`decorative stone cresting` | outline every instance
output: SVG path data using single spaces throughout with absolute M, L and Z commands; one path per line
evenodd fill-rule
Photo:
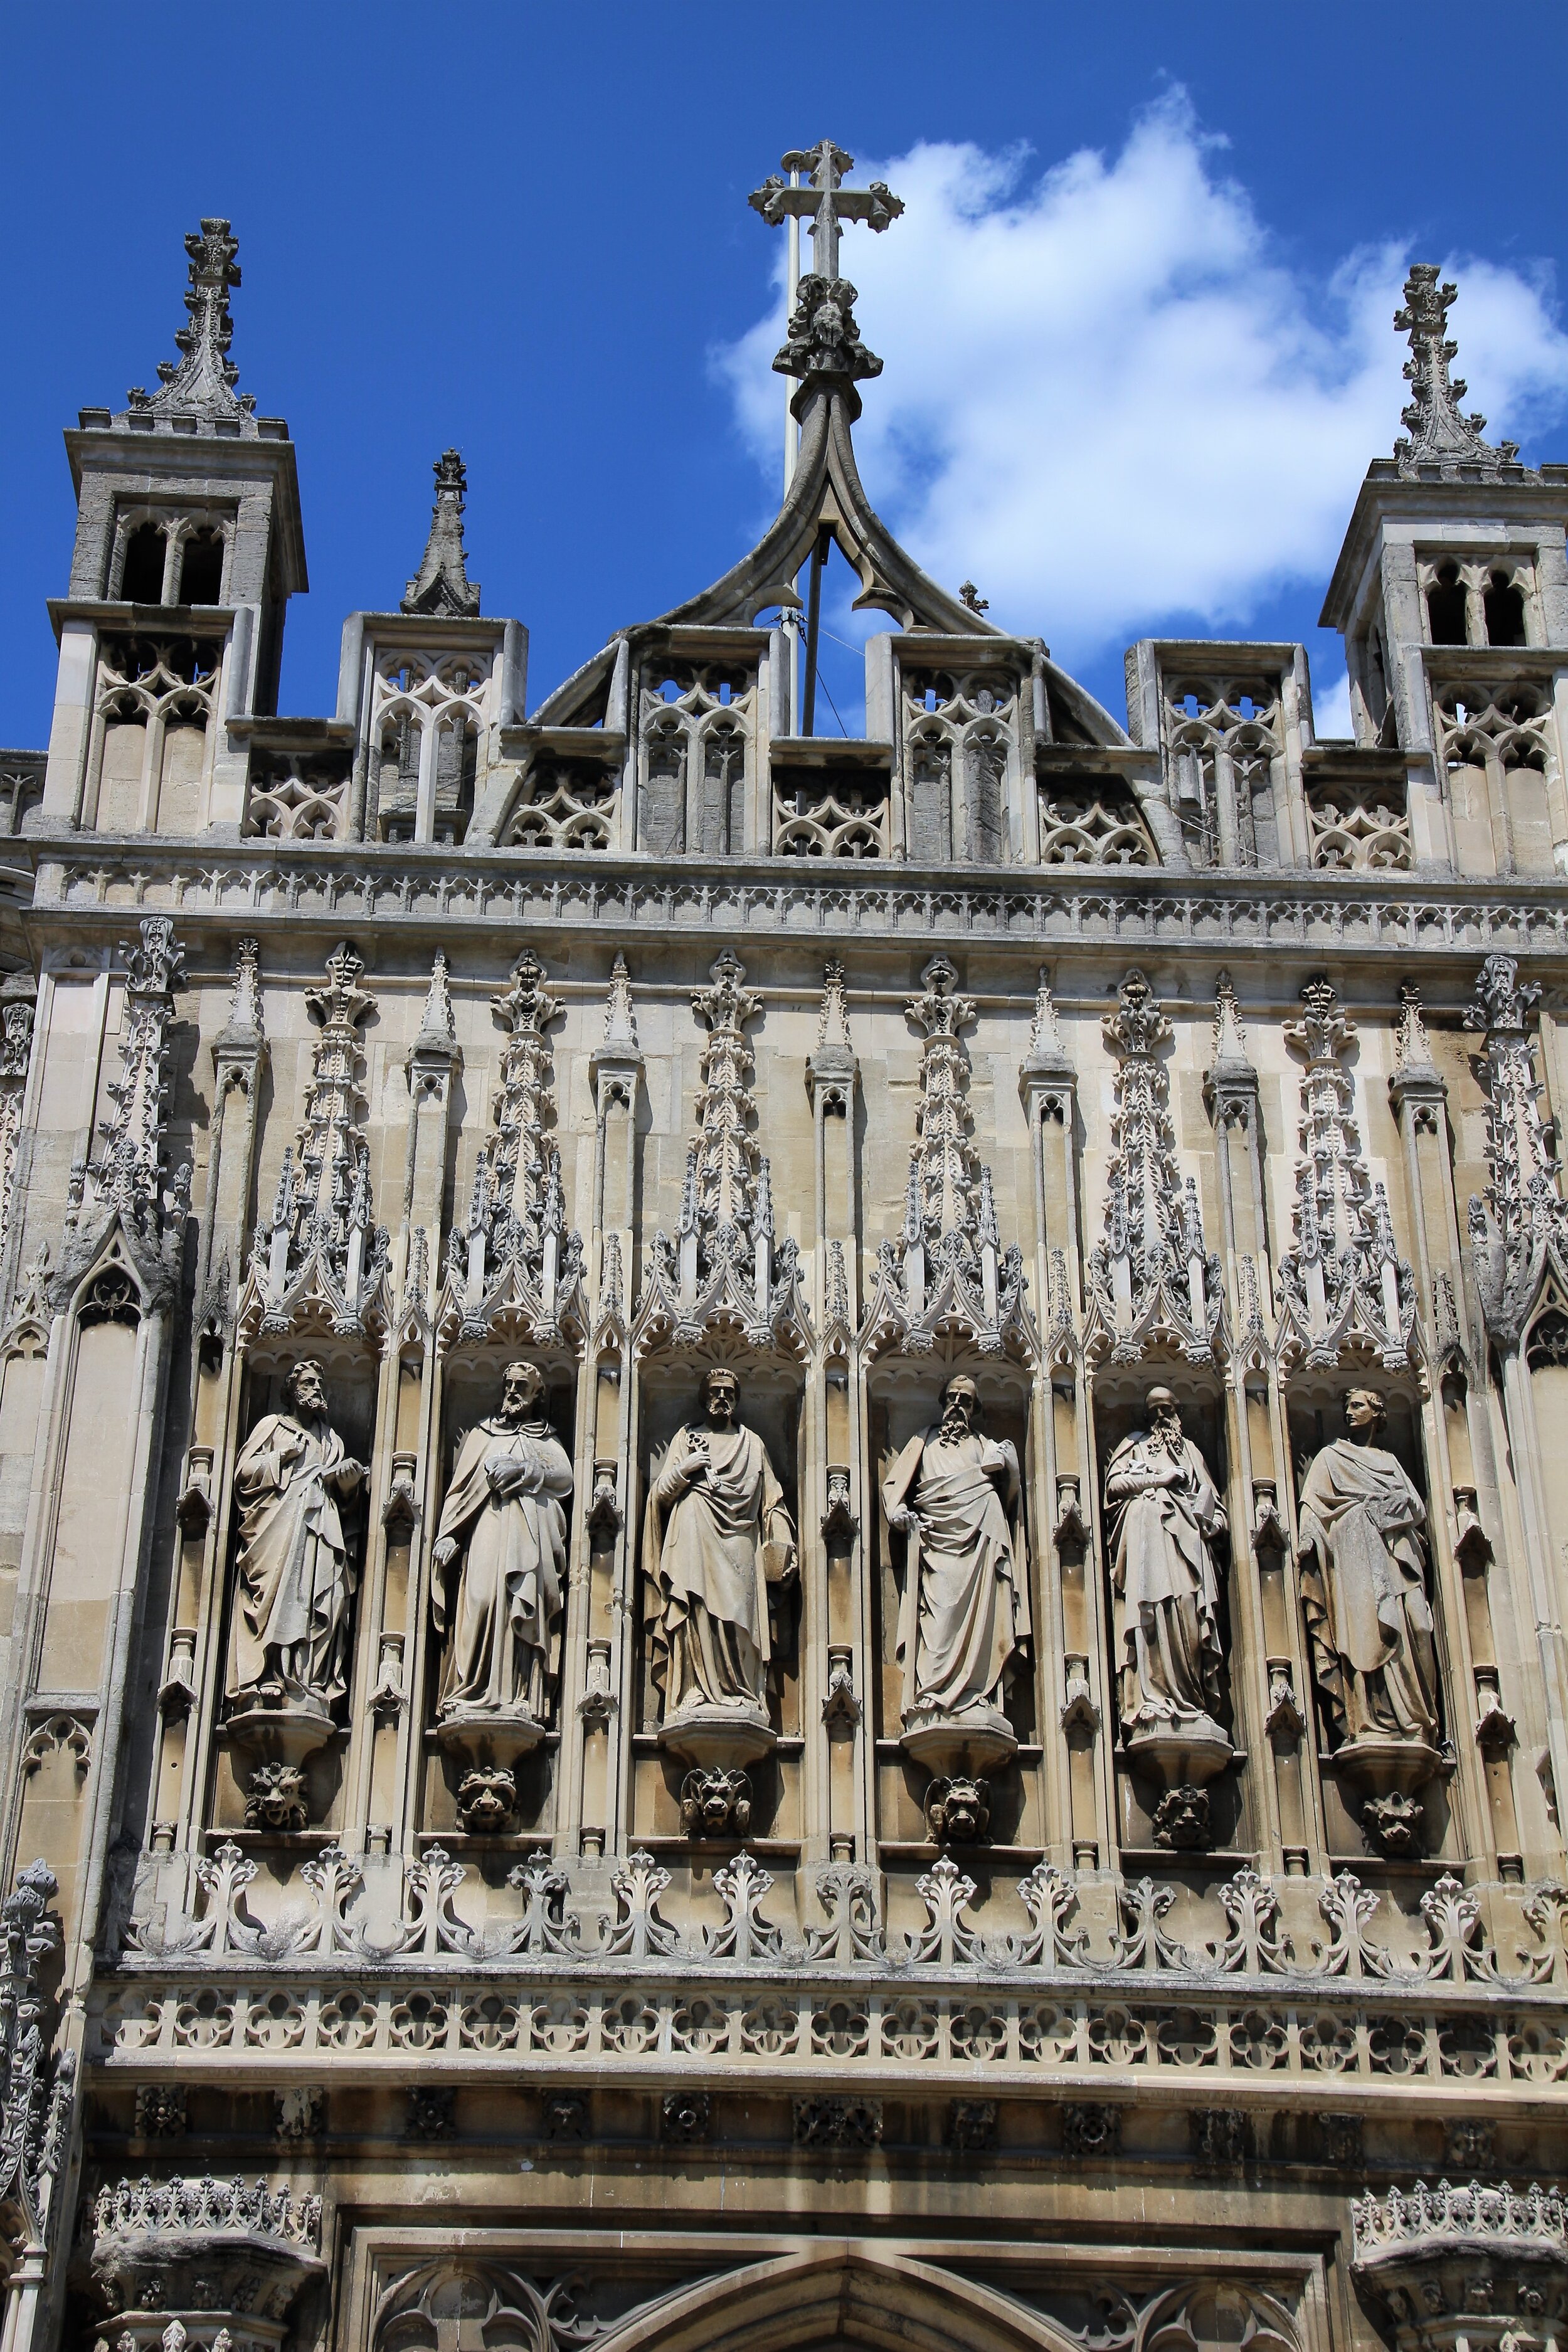
M 1409 2193 L 1394 2188 L 1381 2199 L 1370 2191 L 1352 2202 L 1354 2280 L 1400 2352 L 1533 2352 L 1560 2336 L 1568 2310 L 1568 2219 L 1560 2192 L 1532 2185 L 1522 2193 L 1474 2181 L 1457 2187 L 1443 2179 L 1435 2189 L 1418 2181 Z
M 106 2315 L 94 2352 L 277 2352 L 292 2306 L 306 2283 L 325 2272 L 320 2253 L 321 2199 L 296 2200 L 287 2189 L 210 2177 L 200 2179 L 120 2180 L 100 2189 L 92 2210 L 91 2277 Z

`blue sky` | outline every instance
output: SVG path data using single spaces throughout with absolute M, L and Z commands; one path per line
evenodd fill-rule
M 1042 635 L 1121 717 L 1122 645 L 1150 632 L 1305 636 L 1327 704 L 1338 657 L 1314 627 L 1332 550 L 1367 458 L 1387 453 L 1401 397 L 1391 295 L 1409 257 L 1441 260 L 1462 278 L 1454 326 L 1475 404 L 1534 457 L 1568 457 L 1568 349 L 1560 289 L 1568 219 L 1568 147 L 1519 93 L 1562 88 L 1568 42 L 1561 5 L 1459 6 L 1274 5 L 940 6 L 920 0 L 784 13 L 711 5 L 323 8 L 110 10 L 90 1 L 72 14 L 10 13 L 5 196 L 1 743 L 46 740 L 55 656 L 43 599 L 66 586 L 73 513 L 60 428 L 153 377 L 182 319 L 183 235 L 204 214 L 228 214 L 241 242 L 234 356 L 261 413 L 286 416 L 298 446 L 312 593 L 290 608 L 281 702 L 295 713 L 331 709 L 343 614 L 395 603 L 424 544 L 433 457 L 454 442 L 468 460 L 469 561 L 489 612 L 518 614 L 531 629 L 531 704 L 622 625 L 657 614 L 725 569 L 773 510 L 778 436 L 768 368 L 781 243 L 744 202 L 786 147 L 830 135 L 893 180 L 910 209 L 883 239 L 846 243 L 865 338 L 889 362 L 868 394 L 860 457 L 873 500 L 948 584 L 972 572 L 1007 626 Z M 826 682 L 853 724 L 858 666 L 830 644 Z M 1502 72 L 1507 123 L 1465 100 Z

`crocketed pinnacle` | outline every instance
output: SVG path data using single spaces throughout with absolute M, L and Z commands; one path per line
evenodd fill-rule
M 1517 461 L 1518 445 L 1510 442 L 1490 446 L 1481 437 L 1487 419 L 1479 413 L 1463 414 L 1459 405 L 1468 389 L 1463 378 L 1450 379 L 1449 365 L 1458 348 L 1447 336 L 1447 310 L 1458 295 L 1454 282 L 1441 282 L 1436 265 L 1413 265 L 1405 283 L 1404 306 L 1394 315 L 1395 328 L 1408 334 L 1412 352 L 1403 369 L 1413 396 L 1401 414 L 1410 436 L 1395 440 L 1394 455 L 1402 473 L 1413 476 L 1427 466 L 1493 478 Z
M 129 410 L 158 416 L 193 417 L 208 427 L 226 425 L 251 436 L 256 433 L 253 396 L 237 394 L 237 367 L 227 357 L 233 332 L 227 295 L 240 285 L 241 274 L 237 263 L 237 245 L 226 218 L 203 218 L 198 232 L 188 234 L 184 241 L 189 261 L 189 283 L 184 298 L 190 321 L 174 338 L 182 359 L 159 364 L 160 391 L 150 395 L 141 387 L 132 387 L 128 395 Z
M 405 613 L 443 617 L 477 617 L 480 610 L 481 588 L 468 581 L 462 518 L 466 496 L 466 470 L 458 450 L 447 448 L 435 464 L 436 496 L 431 526 L 422 562 L 416 576 L 407 583 L 401 608 Z

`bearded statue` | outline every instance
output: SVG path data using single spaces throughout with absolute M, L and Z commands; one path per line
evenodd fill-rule
M 903 1539 L 904 1576 L 895 1654 L 903 1670 L 903 1717 L 907 1746 L 942 1771 L 963 1762 L 976 1770 L 1001 1760 L 1017 1745 L 1003 1710 L 1005 1689 L 1030 1629 L 1019 1464 L 1014 1444 L 983 1434 L 976 1383 L 959 1373 L 943 1389 L 940 1420 L 909 1440 L 883 1480 L 882 1497 L 889 1532 Z

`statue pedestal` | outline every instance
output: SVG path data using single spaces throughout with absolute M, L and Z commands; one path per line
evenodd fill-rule
M 1134 1730 L 1123 1742 L 1123 1752 L 1133 1769 L 1159 1786 L 1163 1792 L 1152 1816 L 1155 1843 L 1175 1850 L 1201 1851 L 1212 1843 L 1207 1791 L 1209 1784 L 1229 1765 L 1235 1751 L 1223 1727 L 1206 1714 L 1196 1713 Z
M 464 1768 L 455 1799 L 463 1829 L 474 1834 L 492 1833 L 504 1828 L 515 1812 L 517 1799 L 515 1768 L 520 1759 L 542 1744 L 546 1727 L 524 1708 L 493 1709 L 458 1706 L 443 1712 L 437 1718 L 437 1736 L 440 1748 Z
M 680 1820 L 689 1838 L 744 1837 L 750 1828 L 752 1792 L 745 1767 L 770 1755 L 776 1744 L 775 1733 L 762 1706 L 708 1706 L 684 1707 L 659 1728 L 659 1748 L 691 1767 L 680 1788 Z
M 330 1713 L 321 1704 L 285 1702 L 276 1706 L 254 1704 L 228 1716 L 226 1727 L 231 1748 L 254 1759 L 258 1764 L 275 1764 L 297 1769 L 329 1742 L 336 1727 Z
M 1420 1830 L 1424 1809 L 1415 1799 L 1415 1792 L 1435 1778 L 1443 1761 L 1437 1750 L 1426 1741 L 1364 1734 L 1334 1750 L 1333 1766 L 1348 1794 L 1361 1797 L 1360 1822 L 1369 1848 L 1394 1859 L 1419 1853 L 1422 1850 Z
M 998 1709 L 988 1706 L 971 1709 L 957 1717 L 906 1717 L 900 1745 L 912 1760 L 936 1775 L 973 1777 L 992 1773 L 1008 1764 L 1017 1750 L 1017 1737 L 1006 1717 Z
M 931 1773 L 922 1800 L 930 1835 L 937 1844 L 974 1844 L 984 1842 L 989 1831 L 990 1803 L 984 1778 L 1009 1764 L 1018 1747 L 1017 1736 L 1005 1716 L 994 1706 L 981 1706 L 953 1717 L 931 1715 L 907 1718 L 900 1744 L 911 1760 Z
M 245 1827 L 289 1833 L 308 1827 L 309 1803 L 303 1764 L 329 1743 L 337 1727 L 326 1707 L 318 1702 L 282 1702 L 277 1705 L 251 1704 L 228 1716 L 225 1727 L 232 1753 L 249 1760 L 251 1768 L 242 1781 L 246 1798 Z

